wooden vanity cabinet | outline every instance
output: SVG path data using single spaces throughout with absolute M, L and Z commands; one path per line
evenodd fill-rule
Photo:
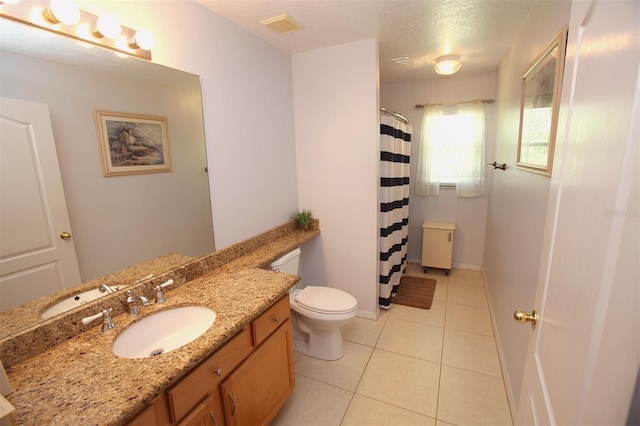
M 251 330 L 247 326 L 233 338 L 166 392 L 169 405 L 169 410 L 172 422 L 176 423 L 185 417 L 197 404 L 215 391 L 223 380 L 253 351 Z
M 268 424 L 275 416 L 295 387 L 293 366 L 292 335 L 288 296 L 284 296 L 208 358 L 184 377 L 175 385 L 158 397 L 127 424 L 132 425 L 166 424 L 184 426 L 258 425 Z
M 166 394 L 162 393 L 153 400 L 140 412 L 131 420 L 126 424 L 129 426 L 170 425 L 170 423 Z
M 285 321 L 249 358 L 222 383 L 221 388 L 224 404 L 225 417 L 229 425 L 262 425 L 269 424 L 276 415 L 295 387 L 295 377 L 293 368 L 292 347 L 292 333 L 290 321 Z
M 218 389 L 210 395 L 209 395 L 188 414 L 177 426 L 220 426 L 224 425 L 224 420 L 219 389 Z

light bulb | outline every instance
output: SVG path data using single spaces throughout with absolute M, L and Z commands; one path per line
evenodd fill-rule
M 99 17 L 96 23 L 96 26 L 92 29 L 92 33 L 98 38 L 105 37 L 113 39 L 117 38 L 121 32 L 121 26 L 118 20 L 110 15 L 104 15 Z
M 456 73 L 460 69 L 461 65 L 460 61 L 460 57 L 456 55 L 448 55 L 437 58 L 435 67 L 435 71 L 439 74 L 444 75 L 450 75 Z
M 48 8 L 43 11 L 45 18 L 54 24 L 61 23 L 68 25 L 75 25 L 80 19 L 80 12 L 77 6 L 71 0 L 52 0 Z
M 151 32 L 147 30 L 141 29 L 136 32 L 136 33 L 133 39 L 128 41 L 129 46 L 133 49 L 139 48 L 145 50 L 151 50 L 155 45 L 155 38 Z

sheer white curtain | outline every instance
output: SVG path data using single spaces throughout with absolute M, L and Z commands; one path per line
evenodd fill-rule
M 455 185 L 457 196 L 462 197 L 473 197 L 482 195 L 484 187 L 484 156 L 485 132 L 484 105 L 482 101 L 478 101 L 449 106 L 438 105 L 425 107 L 422 119 L 416 187 L 416 195 L 438 195 L 441 183 Z
M 438 125 L 439 118 L 443 115 L 443 105 L 434 105 L 424 107 L 422 118 L 417 173 L 417 180 L 415 190 L 417 195 L 439 195 L 441 170 L 444 163 L 442 156 L 443 151 L 434 143 L 439 140 L 441 131 Z M 434 141 L 430 146 L 429 141 Z

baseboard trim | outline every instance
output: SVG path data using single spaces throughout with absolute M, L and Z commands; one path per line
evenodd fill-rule
M 372 320 L 377 320 L 379 314 L 379 310 L 375 312 L 364 310 L 359 309 L 356 315 L 358 317 L 367 319 Z
M 490 285 L 486 276 L 484 268 L 481 268 L 482 277 L 485 284 L 485 290 L 495 339 L 500 363 L 509 406 L 513 424 L 515 424 L 517 408 L 507 368 L 506 367 L 506 362 L 499 333 L 496 324 L 495 318 L 496 318 L 493 307 L 489 289 Z
M 469 264 L 457 263 L 452 263 L 452 267 L 456 269 L 464 269 L 468 270 L 481 271 L 482 269 L 482 265 Z

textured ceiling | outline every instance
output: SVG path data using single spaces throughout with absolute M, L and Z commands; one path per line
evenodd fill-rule
M 508 52 L 513 36 L 529 12 L 536 0 L 197 0 L 202 4 L 241 27 L 288 53 L 297 53 L 368 38 L 377 38 L 379 45 L 380 77 L 383 83 L 422 79 L 436 77 L 433 67 L 436 58 L 448 53 L 460 55 L 462 63 L 460 74 L 466 74 L 496 70 L 501 60 Z M 281 35 L 276 34 L 258 22 L 284 13 L 288 14 L 305 27 L 302 31 Z M 401 64 L 391 60 L 408 56 L 411 61 Z

